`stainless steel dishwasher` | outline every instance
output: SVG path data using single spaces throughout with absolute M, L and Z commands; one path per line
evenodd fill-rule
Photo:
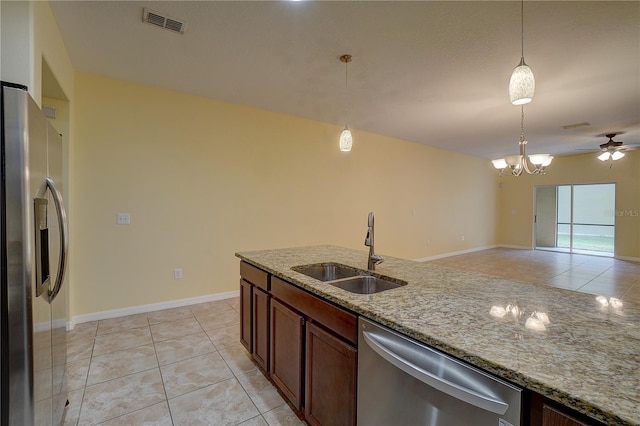
M 357 425 L 403 426 L 418 425 L 447 426 L 481 425 L 502 426 L 519 426 L 521 417 L 521 389 L 434 349 L 366 319 L 359 317 Z

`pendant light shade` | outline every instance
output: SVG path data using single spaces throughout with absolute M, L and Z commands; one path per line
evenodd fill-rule
M 533 73 L 530 67 L 525 63 L 524 56 L 524 0 L 521 0 L 521 61 L 515 68 L 512 73 L 509 84 L 509 92 L 510 100 L 513 105 L 523 105 L 532 101 L 535 90 L 535 81 Z
M 514 70 L 511 76 L 509 84 L 509 90 L 510 100 L 513 105 L 523 105 L 532 101 L 535 90 L 535 79 L 532 71 L 528 65 L 524 61 L 524 56 L 519 65 Z
M 341 133 L 339 142 L 340 150 L 344 152 L 348 152 L 351 151 L 353 141 L 352 136 L 352 135 L 349 129 L 345 125 L 345 129 Z

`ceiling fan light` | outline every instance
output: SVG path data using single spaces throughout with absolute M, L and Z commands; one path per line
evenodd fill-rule
M 344 152 L 348 152 L 351 151 L 353 141 L 352 136 L 352 135 L 349 129 L 345 126 L 345 129 L 342 131 L 339 142 L 340 150 Z
M 492 161 L 493 165 L 496 169 L 501 170 L 507 167 L 507 164 L 504 158 L 499 159 L 493 160 Z
M 611 156 L 609 152 L 604 152 L 597 156 L 597 158 L 601 161 L 607 161 L 610 157 Z
M 514 70 L 511 76 L 509 84 L 509 90 L 510 100 L 513 105 L 523 105 L 531 102 L 535 91 L 535 79 L 532 71 L 528 65 L 524 62 L 524 58 L 522 58 L 520 63 Z
M 611 156 L 612 160 L 618 160 L 624 157 L 625 154 L 623 152 L 619 151 L 615 151 Z

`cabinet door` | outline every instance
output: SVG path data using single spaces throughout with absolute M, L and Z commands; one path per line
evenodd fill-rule
M 255 361 L 266 371 L 268 371 L 269 345 L 269 294 L 257 287 L 253 287 L 253 351 L 252 353 Z
M 252 341 L 252 285 L 241 278 L 240 283 L 240 341 L 250 354 L 253 348 Z
M 356 419 L 356 388 L 357 366 L 357 353 L 356 349 L 322 328 L 308 321 L 306 327 L 306 358 L 305 381 L 305 416 L 308 422 L 313 425 L 355 425 Z
M 279 389 L 284 393 L 296 409 L 301 409 L 302 403 L 302 394 L 303 364 L 302 360 L 303 350 L 303 317 L 299 314 L 275 299 L 272 299 L 270 305 L 271 326 L 270 331 L 270 376 Z

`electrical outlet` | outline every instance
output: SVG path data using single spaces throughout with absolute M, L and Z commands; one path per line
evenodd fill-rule
M 128 213 L 117 213 L 117 224 L 120 225 L 130 225 L 130 214 Z
M 463 242 L 465 240 L 465 236 L 462 236 L 461 239 Z
M 182 270 L 181 268 L 178 268 L 174 269 L 174 279 L 182 279 Z

